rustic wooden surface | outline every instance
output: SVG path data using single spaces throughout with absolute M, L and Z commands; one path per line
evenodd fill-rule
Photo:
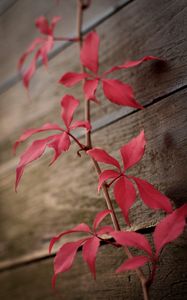
M 3 287 L 0 291 L 0 298 L 5 299 L 89 299 L 141 299 L 139 284 L 133 275 L 112 275 L 108 270 L 114 270 L 119 262 L 123 260 L 120 250 L 116 253 L 106 249 L 106 258 L 102 250 L 97 262 L 98 278 L 96 284 L 92 281 L 87 269 L 82 263 L 80 255 L 73 270 L 62 277 L 62 281 L 58 286 L 59 292 L 57 296 L 51 291 L 49 282 L 52 270 L 51 258 L 46 259 L 49 240 L 56 233 L 83 221 L 90 224 L 96 212 L 104 207 L 102 195 L 96 195 L 97 183 L 93 167 L 87 157 L 77 158 L 75 152 L 75 144 L 53 167 L 47 168 L 51 153 L 47 153 L 42 159 L 27 168 L 17 195 L 13 190 L 15 168 L 18 158 L 13 156 L 11 147 L 16 138 L 27 128 L 39 126 L 45 122 L 60 122 L 59 111 L 59 102 L 65 92 L 72 93 L 81 99 L 82 92 L 80 85 L 71 90 L 64 88 L 56 83 L 60 76 L 67 71 L 79 71 L 78 49 L 76 44 L 72 44 L 61 53 L 55 56 L 50 62 L 48 74 L 43 67 L 39 68 L 31 84 L 31 100 L 28 100 L 20 82 L 15 84 L 0 96 L 1 153 L 0 162 L 0 233 L 1 237 L 0 250 L 0 272 L 0 282 Z M 104 98 L 100 88 L 97 95 L 101 102 L 101 106 L 92 105 L 94 128 L 93 139 L 95 145 L 103 147 L 119 159 L 118 148 L 144 128 L 148 145 L 144 158 L 138 166 L 132 169 L 132 173 L 151 182 L 173 200 L 173 205 L 177 207 L 186 202 L 187 187 L 187 140 L 186 136 L 187 128 L 186 98 L 187 94 L 186 32 L 187 9 L 185 0 L 131 1 L 117 12 L 105 18 L 107 7 L 115 9 L 114 1 L 98 1 L 94 1 L 93 13 L 88 11 L 86 19 L 87 26 L 96 17 L 104 20 L 96 28 L 101 37 L 100 59 L 101 70 L 105 70 L 115 64 L 119 64 L 128 59 L 135 59 L 145 55 L 155 55 L 165 59 L 165 63 L 147 63 L 137 68 L 126 71 L 116 72 L 114 77 L 133 84 L 137 99 L 146 107 L 142 112 L 113 105 Z M 157 279 L 151 290 L 151 299 L 163 299 L 182 300 L 187 296 L 186 279 L 186 240 L 185 236 L 164 250 L 161 261 L 165 264 L 157 274 Z M 39 11 L 33 6 L 28 19 L 28 27 L 22 28 L 18 26 L 10 43 L 15 42 L 15 52 L 8 63 L 2 66 L 2 80 L 7 79 L 12 71 L 12 67 L 23 48 L 34 35 L 30 23 L 35 16 L 43 12 L 50 17 L 60 8 L 51 10 L 52 3 L 45 9 L 49 1 L 41 1 Z M 134 229 L 147 228 L 156 224 L 161 215 L 148 209 L 138 199 L 130 216 Z M 18 0 L 10 8 L 0 16 L 0 22 L 8 33 L 13 26 L 15 17 L 19 12 L 18 8 L 31 7 L 31 1 Z M 69 21 L 74 11 L 74 5 L 71 12 L 68 6 L 65 11 Z M 3 46 L 1 60 L 5 61 L 3 56 L 7 48 L 7 40 Z M 124 226 L 120 211 L 116 210 L 122 226 Z M 77 117 L 82 118 L 82 102 Z M 115 1 L 116 8 L 126 1 Z M 30 36 L 25 36 L 24 29 L 26 33 L 29 27 Z M 24 149 L 26 145 L 20 147 L 20 152 Z M 72 24 L 67 27 L 72 31 Z M 7 15 L 11 17 L 9 24 Z M 17 43 L 21 39 L 22 43 Z M 74 294 L 70 293 L 74 289 Z
M 0 83 L 10 79 L 16 72 L 17 63 L 18 59 L 34 38 L 38 36 L 39 34 L 34 24 L 35 19 L 44 14 L 50 21 L 53 16 L 57 15 L 62 17 L 62 21 L 57 26 L 55 30 L 55 36 L 71 36 L 75 35 L 76 21 L 75 14 L 76 16 L 76 0 L 60 1 L 52 0 L 39 0 L 41 1 L 23 0 L 16 1 L 10 0 L 6 0 L 6 3 L 0 5 L 0 38 L 3 42 L 1 43 L 0 62 L 1 66 L 0 73 Z M 102 18 L 106 11 L 110 11 L 112 8 L 116 8 L 124 2 L 124 0 L 94 0 L 90 9 L 85 11 L 84 18 L 84 28 L 88 27 L 94 20 Z M 20 20 L 15 24 L 15 20 Z M 61 45 L 60 41 L 57 45 Z M 8 59 L 7 58 L 7 53 L 9 54 Z
M 50 300 L 54 299 L 69 300 L 99 300 L 104 299 L 115 300 L 143 300 L 140 284 L 137 280 L 134 272 L 130 272 L 116 275 L 115 270 L 125 259 L 124 254 L 122 249 L 114 249 L 109 246 L 101 246 L 96 262 L 97 274 L 97 280 L 94 281 L 89 272 L 87 266 L 83 263 L 81 253 L 78 254 L 72 269 L 58 278 L 57 283 L 57 288 L 55 292 L 52 290 L 50 281 L 52 274 L 52 259 L 47 259 L 40 262 L 34 263 L 8 271 L 3 272 L 0 277 L 0 285 L 1 283 L 0 296 L 1 299 L 37 300 L 42 299 Z M 174 300 L 181 300 L 186 299 L 187 293 L 187 266 L 186 261 L 187 257 L 186 246 L 186 234 L 165 249 L 161 255 L 159 269 L 156 274 L 155 281 L 151 287 L 150 292 L 150 296 L 151 300 L 163 300 L 167 299 Z M 143 271 L 148 272 L 147 266 Z
M 140 67 L 125 71 L 114 73 L 114 77 L 131 83 L 134 88 L 137 98 L 142 104 L 146 105 L 154 100 L 186 85 L 187 81 L 186 68 L 186 44 L 184 26 L 184 21 L 186 17 L 185 1 L 181 1 L 176 5 L 176 1 L 152 1 L 147 9 L 147 1 L 139 1 L 131 3 L 116 14 L 100 25 L 97 29 L 101 37 L 101 49 L 100 54 L 101 70 L 109 68 L 113 65 L 121 63 L 128 59 L 136 59 L 144 55 L 155 55 L 166 59 L 167 64 L 153 63 L 146 63 Z M 40 68 L 32 81 L 30 90 L 32 102 L 27 99 L 25 92 L 20 82 L 1 95 L 0 100 L 1 105 L 0 115 L 2 131 L 0 141 L 6 140 L 6 145 L 10 146 L 12 141 L 26 128 L 37 126 L 47 121 L 59 120 L 59 101 L 65 92 L 74 93 L 78 98 L 82 99 L 82 93 L 80 85 L 73 89 L 66 89 L 56 83 L 63 73 L 72 70 L 79 71 L 79 59 L 77 53 L 77 45 L 72 45 L 50 62 L 49 75 L 44 68 Z M 95 120 L 113 111 L 118 111 L 121 107 L 113 105 L 104 99 L 103 94 L 99 89 L 98 96 L 101 101 L 101 106 L 93 106 L 93 115 L 92 119 Z M 125 109 L 124 115 L 132 110 Z M 173 29 L 168 33 L 169 26 Z M 133 21 L 136 14 L 136 22 Z M 146 89 L 144 84 L 146 81 Z M 146 18 L 145 22 L 142 21 Z
M 26 254 L 31 251 L 45 249 L 47 253 L 47 245 L 51 236 L 65 228 L 70 228 L 81 221 L 89 222 L 97 212 L 98 208 L 102 209 L 104 204 L 102 197 L 97 195 L 97 179 L 92 165 L 88 157 L 84 156 L 80 159 L 76 155 L 76 149 L 73 145 L 71 150 L 60 158 L 58 162 L 49 168 L 48 164 L 50 160 L 51 152 L 27 168 L 20 185 L 18 193 L 14 194 L 13 185 L 15 173 L 13 169 L 3 172 L 1 176 L 1 229 L 2 243 L 1 257 L 13 257 Z M 186 133 L 187 129 L 186 106 L 185 100 L 187 95 L 186 90 L 171 96 L 145 109 L 120 120 L 100 130 L 93 134 L 94 145 L 99 145 L 107 150 L 113 155 L 119 158 L 118 148 L 143 129 L 144 127 L 148 145 L 144 158 L 137 167 L 132 169 L 133 174 L 150 181 L 175 201 L 176 206 L 185 201 L 187 170 L 184 166 L 187 162 L 186 154 L 187 150 L 187 142 Z M 131 220 L 136 227 L 145 227 L 156 223 L 158 215 L 141 205 L 141 202 L 137 202 L 136 209 L 132 210 Z M 12 205 L 13 201 L 17 204 Z M 42 214 L 42 223 L 40 218 Z

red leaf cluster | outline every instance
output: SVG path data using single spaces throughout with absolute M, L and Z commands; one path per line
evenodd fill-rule
M 162 249 L 169 243 L 173 241 L 179 237 L 183 232 L 186 225 L 187 211 L 187 204 L 184 204 L 183 206 L 177 209 L 168 215 L 159 222 L 154 231 L 153 236 L 155 251 L 153 251 L 149 242 L 144 235 L 134 232 L 130 232 L 118 231 L 110 232 L 110 234 L 115 240 L 119 245 L 133 247 L 137 248 L 144 251 L 146 255 L 137 256 L 127 259 L 116 271 L 117 273 L 129 270 L 132 270 L 142 266 L 147 262 L 151 262 L 153 266 L 153 269 L 155 269 Z
M 85 128 L 88 132 L 91 128 L 89 122 L 85 121 L 74 121 L 72 124 L 74 114 L 79 104 L 79 100 L 75 99 L 74 97 L 69 95 L 65 95 L 61 101 L 61 107 L 62 111 L 61 116 L 63 121 L 65 125 L 65 128 L 60 127 L 58 124 L 46 123 L 42 127 L 28 130 L 21 135 L 19 139 L 15 142 L 14 147 L 14 151 L 22 141 L 23 142 L 33 135 L 40 132 L 51 131 L 56 131 L 61 132 L 49 136 L 49 137 L 34 141 L 26 150 L 21 156 L 19 163 L 16 169 L 16 182 L 15 186 L 16 190 L 22 175 L 23 175 L 24 169 L 28 164 L 42 156 L 47 146 L 48 147 L 54 149 L 54 155 L 50 165 L 64 152 L 68 150 L 70 146 L 71 142 L 70 137 L 73 137 L 70 132 L 75 129 L 79 127 Z
M 92 158 L 99 162 L 111 165 L 111 166 L 116 168 L 116 170 L 110 169 L 103 171 L 100 175 L 99 179 L 98 190 L 100 190 L 102 184 L 108 180 L 112 180 L 109 185 L 114 184 L 114 193 L 116 201 L 121 209 L 124 217 L 128 225 L 129 224 L 129 220 L 128 216 L 129 210 L 134 203 L 136 198 L 136 191 L 134 186 L 134 182 L 139 190 L 139 193 L 144 203 L 149 207 L 153 209 L 162 209 L 169 213 L 172 211 L 172 207 L 168 198 L 157 190 L 151 184 L 146 181 L 136 177 L 125 174 L 127 170 L 132 167 L 140 161 L 143 157 L 146 143 L 144 133 L 142 130 L 139 135 L 131 140 L 131 141 L 120 148 L 120 153 L 122 158 L 123 164 L 123 168 L 121 168 L 119 162 L 115 158 L 110 155 L 104 150 L 100 148 L 94 148 L 86 152 L 92 157 Z
M 98 75 L 99 63 L 98 57 L 99 47 L 99 35 L 95 32 L 90 32 L 86 37 L 83 44 L 80 54 L 80 59 L 81 63 L 89 72 L 78 73 L 72 72 L 67 73 L 62 76 L 59 82 L 67 87 L 73 86 L 79 82 L 84 79 L 85 80 L 83 89 L 86 100 L 98 101 L 95 95 L 99 82 L 102 82 L 103 91 L 107 99 L 112 102 L 119 105 L 128 106 L 141 109 L 143 108 L 136 100 L 131 86 L 116 79 L 108 79 L 107 75 L 117 70 L 126 69 L 134 67 L 139 65 L 145 61 L 152 60 L 159 60 L 159 58 L 152 56 L 146 56 L 139 60 L 126 62 L 124 64 L 112 67 L 112 68 L 100 75 Z
M 110 232 L 114 230 L 111 226 L 104 226 L 99 229 L 98 228 L 100 224 L 107 215 L 112 212 L 109 210 L 105 210 L 98 213 L 95 218 L 93 224 L 92 230 L 87 224 L 83 223 L 78 225 L 70 230 L 63 232 L 56 236 L 51 240 L 49 248 L 50 253 L 55 243 L 61 238 L 65 235 L 77 232 L 87 233 L 89 236 L 78 240 L 73 242 L 65 243 L 58 251 L 56 256 L 54 260 L 54 275 L 52 281 L 53 288 L 55 286 L 56 278 L 58 274 L 67 271 L 71 268 L 75 258 L 78 248 L 82 246 L 82 251 L 83 259 L 87 264 L 94 278 L 96 278 L 95 261 L 99 246 L 102 239 L 102 235 Z
M 18 70 L 22 72 L 23 74 L 23 83 L 26 89 L 28 89 L 30 81 L 36 70 L 36 64 L 38 59 L 41 58 L 44 65 L 47 66 L 48 62 L 48 54 L 52 49 L 54 45 L 54 30 L 57 23 L 61 18 L 58 16 L 53 17 L 50 23 L 48 21 L 44 16 L 40 16 L 35 22 L 35 25 L 39 31 L 42 35 L 42 36 L 35 38 L 31 44 L 28 48 L 23 54 L 20 58 L 18 64 Z M 34 56 L 29 65 L 27 69 L 23 71 L 23 65 L 25 64 L 26 60 L 33 52 Z

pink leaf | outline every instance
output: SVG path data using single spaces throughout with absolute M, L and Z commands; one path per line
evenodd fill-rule
M 55 289 L 56 281 L 57 275 L 54 274 L 51 281 L 52 288 Z
M 96 32 L 90 32 L 86 37 L 83 43 L 83 44 L 80 55 L 81 62 L 83 66 L 84 66 L 96 74 L 98 70 L 98 60 L 99 42 L 99 37 Z
M 99 179 L 98 188 L 98 192 L 99 192 L 101 188 L 103 183 L 107 181 L 109 179 L 117 179 L 120 175 L 119 173 L 113 170 L 105 170 L 100 174 Z
M 156 189 L 155 189 L 153 185 L 152 185 L 146 181 L 139 178 L 133 177 L 132 177 L 135 182 L 136 183 L 141 197 L 145 204 L 149 207 L 156 210 L 157 209 L 162 209 L 168 213 L 172 212 L 172 207 L 169 198 L 168 198 Z
M 109 209 L 102 211 L 97 214 L 95 218 L 93 223 L 93 227 L 94 231 L 95 231 L 102 221 L 107 215 L 111 213 L 111 210 L 107 210 Z
M 104 226 L 100 229 L 97 231 L 97 235 L 101 235 L 111 233 L 109 232 L 114 231 L 114 228 L 110 226 L 106 225 L 107 226 Z
M 32 128 L 24 132 L 16 142 L 15 141 L 14 147 L 14 151 L 16 151 L 16 149 L 19 145 L 20 143 L 25 141 L 26 140 L 34 134 L 41 132 L 53 130 L 58 130 L 62 131 L 63 129 L 58 126 L 58 124 L 47 123 L 42 126 L 43 127 L 37 128 Z
M 156 249 L 156 255 L 158 256 L 159 253 L 162 248 L 167 244 L 173 241 L 181 235 L 183 231 L 186 224 L 186 220 L 185 219 L 187 216 L 187 204 L 184 204 L 183 206 L 177 209 L 160 221 L 158 225 L 156 227 L 153 236 Z
M 52 34 L 55 28 L 57 23 L 61 20 L 61 17 L 59 16 L 54 16 L 51 21 L 50 23 L 50 27 Z
M 143 107 L 137 102 L 136 101 L 134 96 L 133 91 L 130 85 L 124 83 L 118 80 L 110 79 L 103 79 L 102 82 L 103 86 L 103 90 L 106 97 L 108 99 L 112 102 L 119 105 L 127 106 L 136 108 L 143 109 Z
M 112 72 L 117 70 L 126 69 L 137 66 L 144 62 L 144 61 L 153 60 L 162 60 L 158 58 L 153 56 L 146 56 L 138 60 L 125 62 L 124 64 L 112 67 L 112 68 L 104 73 L 104 75 L 106 75 Z
M 52 142 L 48 144 L 48 148 L 49 147 L 53 148 L 55 153 L 53 157 L 51 162 L 50 163 L 51 166 L 61 154 L 69 149 L 71 142 L 69 136 L 66 132 L 64 132 L 61 134 L 56 136 Z
M 56 236 L 51 239 L 49 247 L 49 253 L 51 253 L 51 251 L 55 243 L 63 236 L 67 234 L 78 232 L 83 232 L 87 233 L 91 232 L 91 231 L 88 225 L 83 223 L 82 223 L 69 230 L 65 231 Z
M 89 155 L 94 159 L 99 162 L 101 162 L 112 165 L 116 167 L 120 170 L 120 166 L 118 161 L 113 157 L 109 155 L 106 151 L 100 148 L 92 148 L 94 149 L 90 150 L 87 151 L 88 155 Z
M 63 84 L 64 86 L 69 87 L 73 86 L 82 80 L 88 77 L 89 75 L 86 73 L 82 73 L 68 72 L 63 75 L 59 81 L 59 83 Z
M 117 203 L 121 209 L 124 217 L 128 225 L 130 224 L 129 221 L 128 214 L 129 210 L 134 203 L 136 199 L 136 192 L 133 185 L 130 180 L 128 180 L 125 176 L 121 176 L 115 183 L 114 187 L 114 191 L 115 199 Z
M 123 271 L 133 270 L 138 268 L 142 266 L 149 261 L 149 258 L 145 256 L 135 256 L 137 257 L 133 257 L 126 260 L 116 271 L 116 273 L 125 272 Z
M 21 156 L 19 163 L 16 169 L 16 178 L 15 189 L 17 192 L 17 188 L 24 170 L 25 166 L 37 159 L 43 154 L 46 148 L 46 146 L 48 142 L 52 137 L 44 139 L 40 140 L 37 140 L 32 143 Z
M 92 100 L 96 102 L 98 102 L 98 101 L 95 96 L 96 91 L 98 86 L 99 81 L 98 79 L 94 79 L 92 80 L 86 80 L 84 84 L 84 89 L 85 99 L 88 100 Z
M 146 144 L 145 137 L 143 129 L 138 136 L 130 140 L 130 142 L 123 146 L 120 150 L 123 161 L 124 166 L 125 170 L 131 167 L 137 163 L 141 160 L 144 154 L 145 146 Z
M 31 54 L 35 49 L 35 48 L 43 42 L 43 39 L 41 38 L 37 38 L 33 40 L 33 41 L 26 51 L 27 52 L 24 52 L 22 56 L 20 58 L 18 62 L 18 68 L 20 71 L 22 67 L 29 54 Z
M 71 269 L 73 263 L 77 252 L 79 247 L 83 244 L 86 239 L 82 239 L 75 242 L 70 242 L 63 245 L 58 251 L 54 260 L 54 274 L 56 275 L 63 272 L 67 271 L 70 269 Z
M 40 55 L 42 59 L 43 64 L 47 67 L 48 65 L 48 54 L 47 56 L 48 52 L 50 52 L 51 51 L 54 45 L 54 41 L 52 37 L 50 35 L 45 41 L 41 47 L 39 51 L 40 51 Z
M 35 24 L 36 26 L 42 34 L 46 35 L 50 35 L 52 34 L 51 30 L 49 26 L 48 20 L 43 16 L 40 16 L 40 17 L 36 19 Z
M 68 129 L 72 121 L 74 113 L 79 104 L 79 101 L 72 96 L 70 95 L 66 95 L 62 98 L 61 102 L 62 112 L 62 119 L 63 119 L 65 124 Z
M 90 270 L 93 275 L 94 279 L 96 279 L 95 261 L 96 259 L 97 252 L 100 244 L 100 240 L 96 237 L 95 237 L 88 239 L 83 246 L 83 258 L 86 263 L 87 263 Z
M 152 256 L 152 250 L 150 245 L 147 239 L 141 234 L 135 232 L 131 232 L 125 231 L 127 232 L 119 231 L 113 231 L 115 232 L 110 232 L 110 235 L 115 239 L 117 243 L 123 246 L 125 246 L 134 247 L 144 251 L 150 255 L 148 256 Z
M 89 122 L 87 121 L 76 121 L 68 128 L 71 130 L 81 127 L 85 128 L 88 132 L 89 131 L 91 130 L 91 126 Z
M 28 69 L 27 69 L 23 75 L 23 83 L 26 89 L 28 89 L 30 81 L 32 77 L 36 70 L 36 63 L 40 55 L 40 51 L 38 50 L 35 54 L 33 59 L 32 60 Z

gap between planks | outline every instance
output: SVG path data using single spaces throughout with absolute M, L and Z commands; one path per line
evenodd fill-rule
M 118 121 L 135 113 L 139 113 L 139 110 L 131 108 L 122 107 L 121 109 L 101 118 L 92 123 L 92 133 L 94 133 Z M 186 89 L 187 89 L 187 85 L 184 85 L 168 93 L 158 97 L 152 99 L 152 101 L 148 104 L 143 107 L 146 108 L 158 103 L 168 97 Z M 0 174 L 0 175 L 10 170 L 15 167 L 15 164 L 11 162 L 15 160 L 18 158 L 13 158 L 12 160 L 5 163 L 6 164 L 1 165 Z M 76 138 L 80 139 L 80 138 L 84 137 L 84 133 L 78 133 L 80 134 L 75 134 Z M 47 150 L 46 152 L 50 151 L 51 150 Z
M 84 35 L 93 29 L 101 24 L 114 15 L 123 8 L 135 0 L 122 0 L 118 5 L 111 7 L 100 17 L 96 18 L 85 26 L 85 28 L 83 28 L 82 33 Z M 17 74 L 4 81 L 0 84 L 0 94 L 4 93 L 6 91 L 14 85 L 21 80 L 21 76 L 18 72 Z M 48 57 L 49 61 L 61 52 L 70 46 L 73 42 L 62 42 L 60 46 L 56 46 L 49 54 Z M 40 59 L 37 64 L 37 68 L 41 66 L 42 66 L 42 60 Z M 70 33 L 70 37 L 72 37 L 71 35 Z
M 6 261 L 2 263 L 0 263 L 0 273 L 10 270 L 19 268 L 29 264 L 37 263 L 37 262 L 52 258 L 55 256 L 56 252 L 52 253 L 53 254 L 48 254 L 41 252 L 41 253 L 37 251 L 36 253 L 29 255 L 22 256 L 22 257 L 18 259 L 14 259 L 10 261 Z M 122 108 L 117 114 L 113 113 L 106 117 L 104 117 L 94 123 L 93 131 L 96 131 L 109 125 L 110 124 L 114 123 L 120 119 L 123 118 L 124 114 L 124 109 Z M 153 99 L 151 103 L 150 103 L 145 107 L 148 107 L 155 104 L 168 97 L 174 94 L 183 90 L 187 89 L 187 85 L 184 86 L 179 88 L 171 92 L 166 95 Z M 144 234 L 149 234 L 153 232 L 155 227 L 158 224 L 150 224 L 152 225 L 142 228 L 137 228 L 132 227 L 131 230 L 132 231 L 138 232 Z M 136 110 L 132 110 L 128 113 L 130 114 L 125 114 L 125 117 L 134 113 L 139 112 Z M 104 118 L 105 122 L 102 122 Z M 105 244 L 104 242 L 103 245 Z
M 6 261 L 2 263 L 0 263 L 0 273 L 4 272 L 9 270 L 16 269 L 23 266 L 39 262 L 44 260 L 53 258 L 57 252 L 53 252 L 52 254 L 45 254 L 47 253 L 37 251 L 36 253 L 31 253 L 33 254 L 23 256 L 18 259 L 14 259 L 10 261 Z M 93 130 L 94 132 L 111 124 L 114 123 L 120 119 L 124 117 L 124 110 L 122 107 L 122 109 L 115 114 L 115 113 L 111 114 L 107 117 L 108 118 L 104 117 L 94 123 Z M 187 85 L 184 85 L 184 86 L 177 89 L 163 96 L 153 99 L 151 103 L 144 107 L 148 107 L 158 103 L 164 99 L 174 94 L 183 90 L 187 89 Z M 132 227 L 131 230 L 140 233 L 145 234 L 149 234 L 153 232 L 157 224 L 153 224 L 149 226 L 142 228 L 137 228 Z M 125 117 L 134 113 L 138 112 L 138 110 L 135 110 L 129 109 L 129 113 L 125 113 Z M 82 133 L 79 137 L 83 136 Z M 105 119 L 105 122 L 101 121 Z M 102 243 L 103 246 L 106 243 Z M 100 124 L 99 126 L 97 125 Z
M 23 267 L 27 265 L 33 264 L 42 261 L 49 259 L 51 259 L 55 256 L 57 252 L 55 251 L 50 254 L 45 254 L 47 253 L 37 251 L 36 253 L 28 254 L 30 255 L 25 255 L 17 259 L 14 259 L 10 261 L 6 261 L 2 263 L 0 263 L 0 273 L 15 269 Z M 130 231 L 134 231 L 138 233 L 145 234 L 150 234 L 154 231 L 155 227 L 158 224 L 155 224 L 147 227 L 136 229 L 132 227 Z M 107 245 L 107 243 L 103 241 L 100 243 L 100 247 L 101 246 Z M 78 251 L 81 251 L 82 247 L 79 247 Z M 112 237 L 111 240 L 113 240 Z

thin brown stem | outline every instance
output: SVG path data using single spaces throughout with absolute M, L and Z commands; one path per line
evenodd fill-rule
M 81 144 L 76 137 L 69 132 L 66 133 L 75 141 L 82 151 L 85 151 L 86 149 L 85 145 Z
M 83 38 L 82 37 L 82 32 L 81 34 L 83 19 L 83 6 L 84 8 L 86 4 L 87 6 L 87 2 L 83 0 L 77 0 L 77 36 L 79 40 L 79 50 L 81 50 Z M 84 105 L 85 105 L 84 109 L 85 115 L 85 120 L 90 122 L 91 118 L 90 113 L 90 101 L 85 100 Z M 92 147 L 91 138 L 91 131 L 88 131 L 85 136 L 86 140 L 87 141 L 85 141 L 88 148 L 90 148 Z M 85 70 L 81 63 L 81 72 L 84 72 Z
M 83 38 L 82 37 L 82 32 L 81 34 L 83 19 L 83 11 L 85 4 L 85 0 L 77 0 L 77 36 L 79 40 L 79 50 L 81 50 Z M 115 229 L 115 230 L 120 231 L 120 226 L 115 212 L 112 203 L 108 190 L 107 184 L 103 184 L 102 186 L 102 190 L 104 195 L 107 207 L 112 211 L 111 216 L 112 222 Z M 144 296 L 144 300 L 149 300 L 147 284 L 147 280 L 144 274 L 141 269 L 136 269 L 137 276 L 138 276 L 142 286 L 143 296 Z M 91 122 L 90 107 L 90 101 L 85 100 L 85 121 Z M 90 131 L 86 133 L 86 148 L 91 149 L 92 149 L 91 132 L 92 131 Z M 101 173 L 101 170 L 99 165 L 97 161 L 96 161 L 92 158 L 98 177 Z M 128 258 L 132 258 L 133 257 L 128 247 L 124 247 L 125 252 Z M 81 72 L 85 71 L 81 63 Z

